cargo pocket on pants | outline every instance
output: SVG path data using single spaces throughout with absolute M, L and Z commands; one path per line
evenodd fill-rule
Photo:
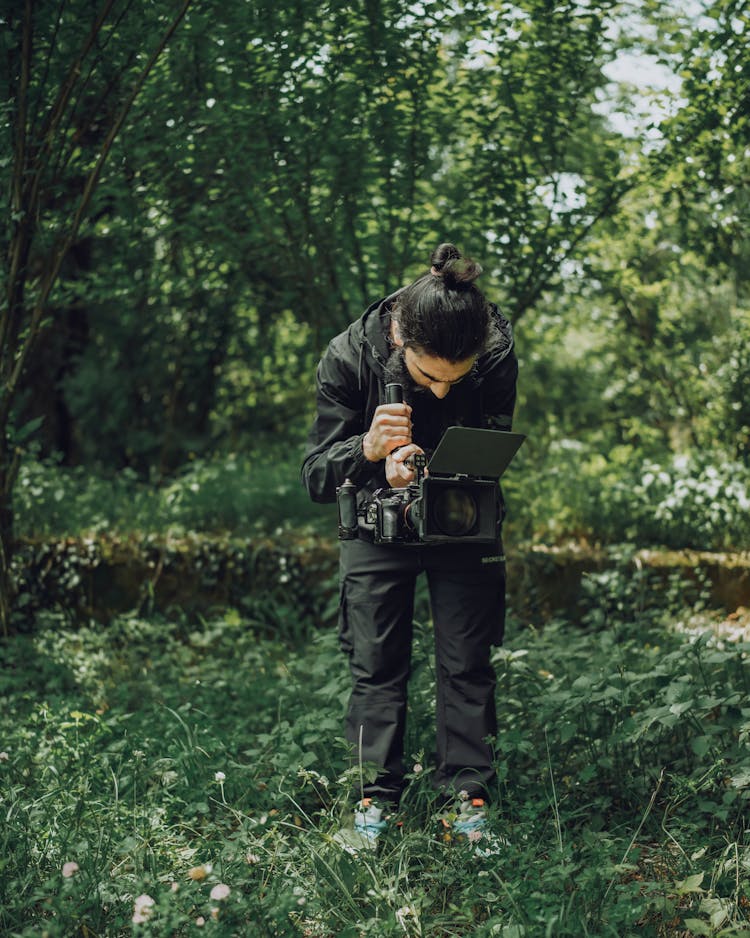
M 497 607 L 498 613 L 496 625 L 491 640 L 492 646 L 502 646 L 504 637 L 506 612 L 506 566 L 504 561 L 501 566 L 501 575 L 498 579 L 497 590 L 498 588 Z
M 340 586 L 339 595 L 339 612 L 338 619 L 339 641 L 340 648 L 345 654 L 351 656 L 353 649 L 353 645 L 350 622 L 347 613 L 347 605 L 345 585 L 342 581 Z

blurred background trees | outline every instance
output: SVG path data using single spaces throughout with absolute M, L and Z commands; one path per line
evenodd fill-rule
M 457 4 L 389 0 L 222 3 L 194 0 L 125 115 L 84 213 L 76 219 L 82 196 L 123 103 L 179 7 L 160 11 L 141 0 L 109 0 L 100 10 L 86 0 L 41 0 L 4 15 L 0 155 L 5 181 L 6 318 L 32 309 L 59 257 L 59 270 L 38 314 L 39 333 L 8 402 L 7 451 L 21 453 L 21 475 L 40 461 L 101 477 L 126 470 L 135 478 L 165 485 L 195 464 L 238 452 L 260 460 L 272 454 L 294 466 L 311 413 L 314 366 L 326 342 L 374 300 L 420 272 L 436 242 L 452 239 L 484 265 L 483 287 L 514 321 L 522 370 L 517 426 L 531 435 L 513 484 L 527 514 L 524 533 L 596 535 L 578 490 L 582 471 L 600 482 L 598 492 L 635 491 L 650 464 L 682 459 L 747 467 L 750 462 L 750 315 L 748 311 L 748 9 L 742 0 L 711 0 L 700 5 L 602 0 L 463 0 Z M 45 152 L 33 219 L 19 214 L 17 192 L 26 159 Z M 102 22 L 63 116 L 51 126 L 54 107 L 99 14 Z M 0 346 L 7 375 L 29 322 Z M 19 226 L 34 225 L 33 244 L 13 261 Z M 545 486 L 523 491 L 524 479 L 542 478 Z

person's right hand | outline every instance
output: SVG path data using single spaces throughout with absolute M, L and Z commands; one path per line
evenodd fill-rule
M 363 451 L 366 458 L 373 463 L 384 459 L 395 449 L 410 442 L 412 438 L 411 407 L 404 403 L 380 405 L 376 408 L 371 425 L 363 440 Z

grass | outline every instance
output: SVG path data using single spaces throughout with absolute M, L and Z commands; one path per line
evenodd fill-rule
M 340 727 L 349 679 L 331 626 L 309 631 L 303 642 L 296 621 L 285 635 L 249 626 L 237 612 L 205 621 L 126 615 L 106 625 L 74 626 L 48 613 L 32 635 L 17 635 L 0 647 L 0 933 L 10 936 L 233 935 L 329 938 L 364 936 L 503 936 L 750 936 L 750 836 L 747 819 L 750 772 L 747 641 L 726 642 L 694 627 L 711 625 L 711 615 L 681 608 L 674 598 L 610 574 L 589 584 L 588 609 L 581 623 L 551 622 L 541 631 L 516 621 L 509 623 L 509 642 L 496 655 L 501 733 L 496 741 L 498 778 L 491 819 L 510 841 L 500 857 L 480 859 L 465 845 L 437 839 L 429 772 L 434 680 L 428 624 L 417 628 L 407 746 L 411 770 L 402 828 L 391 830 L 378 856 L 349 856 L 332 839 L 347 814 L 358 769 L 350 770 Z

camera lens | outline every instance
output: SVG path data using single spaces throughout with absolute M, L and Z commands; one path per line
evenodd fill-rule
M 433 519 L 439 532 L 444 535 L 454 537 L 464 536 L 472 532 L 477 522 L 478 512 L 476 501 L 473 495 L 460 488 L 448 488 L 439 493 L 433 504 Z

